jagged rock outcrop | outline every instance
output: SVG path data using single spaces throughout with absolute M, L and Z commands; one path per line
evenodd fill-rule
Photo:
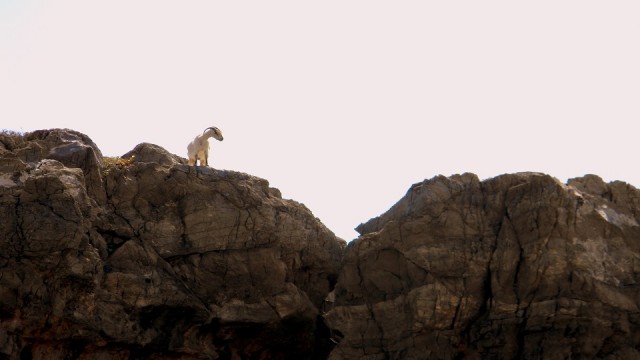
M 0 359 L 324 359 L 562 359 L 577 358 L 640 359 L 640 191 L 623 182 L 606 183 L 593 174 L 564 183 L 546 175 L 534 173 L 509 174 L 482 181 L 472 174 L 437 177 L 412 186 L 406 196 L 384 214 L 357 227 L 362 235 L 347 246 L 320 223 L 304 205 L 285 199 L 267 181 L 242 173 L 186 166 L 186 160 L 152 144 L 141 144 L 118 160 L 105 158 L 89 138 L 72 130 L 41 130 L 24 135 L 0 133 Z
M 330 354 L 330 359 L 517 359 L 556 359 L 585 358 L 640 359 L 640 191 L 623 182 L 604 183 L 597 175 L 573 179 L 566 185 L 549 176 L 535 173 L 502 175 L 482 182 L 473 174 L 436 178 L 413 185 L 405 197 L 383 215 L 359 226 L 360 237 L 348 245 L 335 290 L 329 297 L 325 317 L 338 344 Z
M 123 359 L 136 358 L 227 359 L 250 358 L 324 358 L 332 347 L 318 309 L 334 284 L 345 243 L 322 225 L 304 205 L 281 198 L 279 191 L 270 187 L 267 181 L 243 173 L 190 167 L 180 158 L 155 145 L 142 144 L 108 167 L 95 143 L 76 131 L 55 129 L 25 134 L 0 134 L 0 359 Z

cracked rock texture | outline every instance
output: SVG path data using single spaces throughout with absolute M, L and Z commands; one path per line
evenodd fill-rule
M 87 136 L 71 130 L 53 129 L 24 134 L 0 133 L 0 359 L 533 359 L 640 359 L 640 191 L 623 182 L 606 183 L 592 174 L 563 183 L 547 175 L 532 173 L 509 174 L 482 181 L 472 174 L 437 177 L 412 186 L 406 196 L 384 214 L 357 227 L 361 236 L 346 246 L 303 205 L 284 198 L 264 180 L 243 173 L 185 166 L 185 160 L 154 144 L 139 144 L 118 162 L 105 158 Z
M 336 287 L 327 300 L 325 317 L 334 337 L 339 343 L 330 354 L 330 359 L 636 359 L 640 358 L 640 278 L 640 191 L 623 182 L 604 183 L 599 177 L 591 175 L 570 180 L 566 185 L 549 176 L 535 173 L 521 173 L 495 177 L 481 182 L 474 174 L 438 177 L 413 185 L 405 196 L 386 213 L 359 226 L 360 237 L 348 245 Z
M 239 359 L 326 358 L 333 344 L 318 310 L 335 283 L 345 242 L 335 237 L 304 205 L 281 198 L 279 190 L 269 187 L 268 181 L 238 172 L 188 167 L 184 160 L 153 144 L 141 144 L 123 157 L 136 156 L 134 161 L 107 166 L 97 146 L 86 136 L 71 130 L 53 129 L 24 134 L 0 133 L 0 359 Z

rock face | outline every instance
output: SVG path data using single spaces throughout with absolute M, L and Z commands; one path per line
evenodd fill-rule
M 0 133 L 0 359 L 511 359 L 640 359 L 640 191 L 622 182 L 605 183 L 593 174 L 563 184 L 548 175 L 529 173 L 505 175 L 482 181 L 472 174 L 433 178 L 412 186 L 405 197 L 384 214 L 357 227 L 362 235 L 346 247 L 301 204 L 285 199 L 266 181 L 246 174 L 185 165 L 185 160 L 153 144 L 141 144 L 118 160 L 104 158 L 89 137 L 71 130 L 43 130 L 24 135 Z
M 85 135 L 69 130 L 44 130 L 23 135 L 0 133 L 0 359 L 131 359 L 136 358 L 253 359 L 304 358 L 325 358 L 332 347 L 318 308 L 335 283 L 345 243 L 328 230 L 301 204 L 281 198 L 278 190 L 269 187 L 268 181 L 241 173 L 186 166 L 180 158 L 155 145 L 141 144 L 119 161 L 108 166 L 94 143 Z
M 338 344 L 329 356 L 333 359 L 517 359 L 558 359 L 581 358 L 640 359 L 640 191 L 623 182 L 604 183 L 597 175 L 573 179 L 566 185 L 547 175 L 523 172 L 482 181 L 472 174 L 435 178 L 412 186 L 405 197 L 384 214 L 358 227 L 361 236 L 347 247 L 336 288 L 328 298 L 325 317 Z

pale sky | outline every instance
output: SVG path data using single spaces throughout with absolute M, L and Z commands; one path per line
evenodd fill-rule
M 339 236 L 348 241 L 356 237 L 355 226 L 385 211 L 405 194 L 411 184 L 439 174 L 476 173 L 481 179 L 518 171 L 540 171 L 563 180 L 593 172 L 608 181 L 622 180 L 640 188 L 638 129 L 640 121 L 640 1 L 425 1 L 310 1 L 0 0 L 0 128 L 24 132 L 47 128 L 72 128 L 90 136 L 106 156 L 120 156 L 142 142 L 151 142 L 185 158 L 188 141 L 209 126 L 218 126 L 226 137 L 223 143 L 212 141 L 212 167 L 249 173 L 267 179 L 287 197 L 303 203 Z

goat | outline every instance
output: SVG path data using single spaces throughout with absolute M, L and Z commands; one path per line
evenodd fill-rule
M 223 138 L 221 131 L 216 127 L 209 127 L 204 130 L 202 134 L 197 135 L 192 142 L 189 143 L 187 147 L 188 157 L 188 162 L 189 166 L 196 165 L 198 160 L 200 161 L 200 166 L 208 166 L 209 144 L 208 139 L 212 137 L 222 142 Z

